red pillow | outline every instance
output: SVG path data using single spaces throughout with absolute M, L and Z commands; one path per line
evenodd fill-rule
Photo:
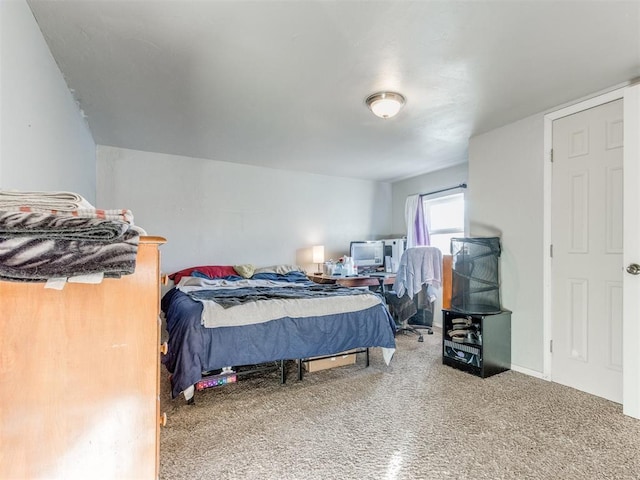
M 191 272 L 197 271 L 211 278 L 219 278 L 234 275 L 238 275 L 232 266 L 199 266 L 185 269 L 182 270 L 169 275 L 169 278 L 174 281 L 175 284 L 179 283 L 180 279 L 184 276 L 190 276 Z

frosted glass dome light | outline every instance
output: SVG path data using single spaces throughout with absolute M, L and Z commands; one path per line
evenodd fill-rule
M 405 99 L 401 94 L 393 92 L 379 92 L 369 96 L 366 100 L 367 105 L 376 116 L 386 119 L 395 116 L 401 109 L 405 103 Z

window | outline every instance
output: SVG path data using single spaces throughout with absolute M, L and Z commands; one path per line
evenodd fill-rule
M 439 248 L 445 254 L 450 254 L 450 242 L 451 238 L 464 236 L 465 213 L 464 202 L 464 193 L 460 193 L 431 199 L 427 198 L 423 198 L 423 204 L 425 216 L 429 232 L 431 245 Z

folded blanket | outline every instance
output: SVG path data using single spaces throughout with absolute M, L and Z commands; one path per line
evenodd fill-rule
M 4 206 L 0 206 L 0 210 L 7 212 L 24 212 L 26 213 L 33 212 L 59 216 L 71 216 L 81 218 L 96 218 L 104 220 L 116 220 L 125 222 L 129 224 L 134 224 L 132 211 L 125 209 L 87 209 L 65 210 L 60 210 L 50 209 L 28 206 Z
M 52 215 L 38 212 L 0 211 L 0 279 L 15 281 L 44 281 L 58 277 L 69 277 L 97 273 L 102 273 L 107 277 L 117 277 L 134 272 L 139 238 L 144 231 L 123 221 Z
M 126 222 L 93 218 L 81 218 L 70 216 L 59 216 L 36 212 L 5 212 L 0 210 L 0 236 L 7 238 L 23 237 L 40 238 L 58 238 L 72 240 L 111 242 L 119 240 L 130 229 L 130 225 Z
M 94 207 L 85 199 L 81 195 L 71 192 L 67 192 L 25 191 L 20 191 L 0 190 L 0 211 L 5 207 L 11 207 L 30 206 L 36 208 L 40 208 L 54 210 L 62 210 L 69 211 L 81 209 L 93 209 Z
M 139 241 L 139 233 L 137 229 L 131 228 L 125 231 L 117 242 L 108 242 L 77 240 L 60 237 L 52 237 L 8 236 L 0 234 L 0 280 L 31 282 L 46 281 L 51 278 L 103 273 L 105 277 L 117 277 L 133 273 L 135 269 L 137 249 Z

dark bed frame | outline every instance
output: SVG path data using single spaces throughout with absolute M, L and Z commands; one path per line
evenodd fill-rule
M 234 371 L 237 377 L 247 376 L 260 373 L 279 370 L 280 374 L 280 384 L 286 384 L 286 368 L 285 364 L 286 360 L 281 360 L 255 365 L 250 365 L 235 367 Z M 332 354 L 330 355 L 318 356 L 311 358 L 295 359 L 297 366 L 297 380 L 303 381 L 303 363 L 318 361 L 334 357 L 338 354 Z M 370 367 L 370 357 L 369 348 L 362 348 L 348 352 L 351 354 L 366 353 L 365 367 Z M 187 402 L 188 405 L 195 405 L 195 390 L 193 396 Z M 207 371 L 207 375 L 203 374 L 203 379 L 215 374 Z

